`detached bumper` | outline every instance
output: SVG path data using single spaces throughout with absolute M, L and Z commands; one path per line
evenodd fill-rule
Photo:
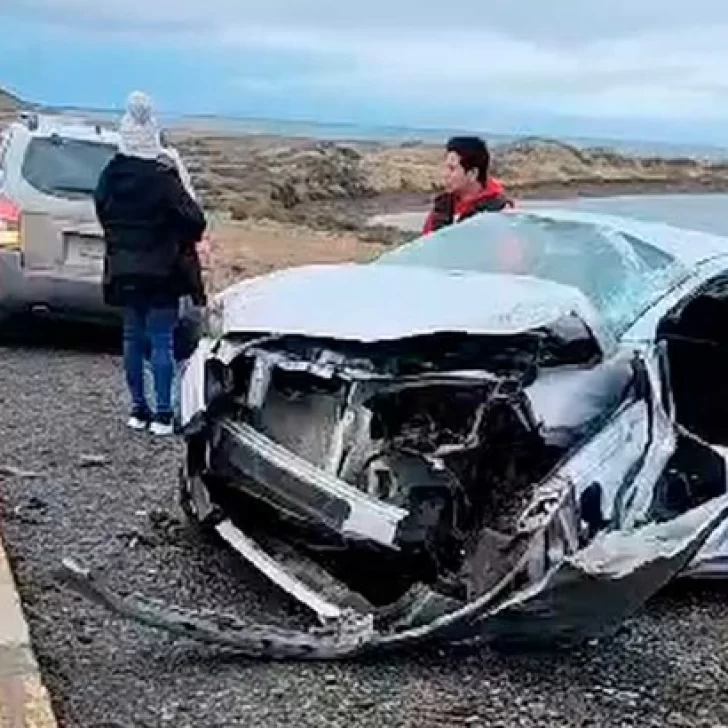
M 233 484 L 251 495 L 272 503 L 301 518 L 318 523 L 348 539 L 370 541 L 386 547 L 396 548 L 396 538 L 401 523 L 408 515 L 406 510 L 383 503 L 356 489 L 332 474 L 322 470 L 278 444 L 248 425 L 224 420 L 216 425 L 212 438 L 211 465 L 214 472 L 223 472 L 232 477 Z

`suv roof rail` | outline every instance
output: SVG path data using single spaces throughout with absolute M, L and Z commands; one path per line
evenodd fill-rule
M 109 134 L 115 134 L 115 129 L 106 128 L 102 120 L 86 119 L 69 115 L 46 114 L 34 111 L 24 110 L 17 113 L 18 119 L 32 134 L 40 130 L 51 135 L 69 133 L 73 136 L 80 134 L 92 134 L 103 140 Z

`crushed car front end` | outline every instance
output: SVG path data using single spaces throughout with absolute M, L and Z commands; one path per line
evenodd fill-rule
M 654 517 L 661 478 L 678 446 L 674 430 L 661 405 L 652 362 L 634 351 L 621 351 L 596 335 L 586 302 L 565 301 L 541 319 L 472 331 L 414 331 L 378 339 L 355 329 L 349 338 L 319 325 L 306 332 L 292 325 L 286 331 L 236 326 L 202 343 L 185 374 L 183 400 L 188 448 L 181 479 L 183 505 L 188 514 L 215 529 L 246 558 L 326 622 L 352 612 L 364 619 L 377 643 L 441 632 L 450 639 L 575 641 L 606 634 L 688 564 L 725 514 L 726 504 L 719 498 L 665 520 Z
M 225 292 L 212 306 L 209 332 L 186 365 L 180 394 L 187 452 L 180 473 L 181 505 L 189 517 L 216 533 L 252 565 L 316 616 L 321 629 L 300 631 L 244 624 L 229 616 L 203 615 L 139 599 L 121 599 L 76 565 L 66 564 L 65 578 L 87 595 L 126 616 L 187 636 L 229 646 L 255 656 L 332 659 L 429 640 L 570 644 L 607 635 L 685 568 L 728 516 L 724 460 L 677 432 L 663 405 L 659 361 L 649 349 L 621 348 L 603 331 L 588 301 L 575 289 L 527 277 L 349 265 L 304 267 L 248 281 Z M 678 502 L 671 496 L 688 447 L 695 470 L 688 475 L 697 495 Z M 484 310 L 477 304 L 486 289 L 489 306 Z

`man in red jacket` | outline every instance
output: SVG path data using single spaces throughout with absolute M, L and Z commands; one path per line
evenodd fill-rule
M 509 207 L 513 207 L 513 202 L 506 196 L 503 184 L 489 175 L 490 156 L 486 143 L 478 137 L 461 136 L 451 138 L 446 144 L 445 169 L 445 183 L 446 191 L 435 198 L 432 209 L 428 216 L 422 234 L 433 232 L 441 228 L 461 221 L 481 212 L 497 212 Z

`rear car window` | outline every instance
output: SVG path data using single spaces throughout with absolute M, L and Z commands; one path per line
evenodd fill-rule
M 105 143 L 74 139 L 55 135 L 50 137 L 36 137 L 29 142 L 24 158 L 21 173 L 26 182 L 44 194 L 65 199 L 81 199 L 92 196 L 101 173 L 117 150 L 115 145 Z

